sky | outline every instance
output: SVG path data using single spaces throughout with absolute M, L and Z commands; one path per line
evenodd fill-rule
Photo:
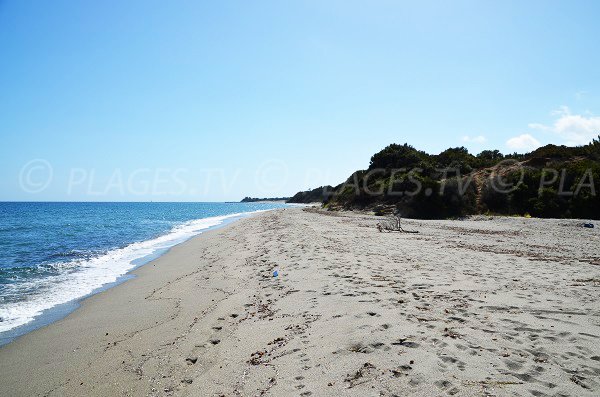
M 354 170 L 368 168 L 370 156 L 391 143 L 407 143 L 433 154 L 450 147 L 465 146 L 474 154 L 489 148 L 506 152 L 526 152 L 546 143 L 582 145 L 600 134 L 600 2 L 594 1 L 210 1 L 104 1 L 100 2 L 0 0 L 0 201 L 236 201 L 245 196 L 287 196 L 304 189 L 343 182 Z

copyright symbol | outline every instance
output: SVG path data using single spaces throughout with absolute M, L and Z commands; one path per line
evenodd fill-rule
M 513 192 L 516 190 L 520 183 L 522 183 L 524 179 L 524 169 L 521 165 L 517 160 L 507 159 L 509 160 L 504 160 L 498 163 L 492 172 L 490 176 L 490 180 L 492 187 L 497 193 L 504 194 L 508 194 Z M 506 174 L 513 173 L 518 170 L 519 174 L 519 180 L 515 183 L 508 180 L 507 181 L 503 180 L 500 171 L 499 173 L 501 167 L 504 167 L 504 171 Z
M 286 184 L 288 176 L 288 169 L 284 161 L 272 159 L 265 162 L 260 166 L 255 175 L 255 182 L 260 190 L 264 191 L 273 192 L 282 187 Z
M 19 176 L 19 183 L 22 190 L 28 193 L 37 193 L 41 192 L 47 188 L 53 179 L 53 169 L 51 165 L 47 160 L 41 159 L 35 159 L 26 163 L 21 169 Z

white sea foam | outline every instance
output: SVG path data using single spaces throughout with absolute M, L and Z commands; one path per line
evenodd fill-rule
M 32 286 L 21 282 L 17 288 L 23 288 L 38 291 L 34 294 L 29 296 L 23 301 L 0 304 L 0 332 L 4 332 L 32 321 L 44 311 L 86 296 L 105 285 L 116 281 L 137 265 L 132 262 L 167 249 L 192 237 L 211 227 L 222 224 L 225 220 L 251 214 L 251 212 L 206 218 L 190 221 L 172 229 L 169 233 L 150 240 L 130 244 L 122 248 L 113 250 L 103 255 L 86 260 L 63 262 L 54 265 L 59 270 L 59 274 L 32 281 Z

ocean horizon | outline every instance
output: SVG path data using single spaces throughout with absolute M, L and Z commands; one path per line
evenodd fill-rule
M 283 208 L 286 204 L 274 202 L 242 203 L 227 202 L 0 202 L 0 346 L 19 336 L 63 317 L 75 309 L 80 300 L 127 279 L 129 272 L 166 252 L 169 248 L 205 231 L 259 211 Z

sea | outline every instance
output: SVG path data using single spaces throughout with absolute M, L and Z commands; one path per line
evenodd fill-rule
M 175 245 L 203 232 L 257 212 L 286 207 L 283 203 L 270 202 L 250 203 L 187 203 L 141 202 L 137 203 L 77 202 L 0 202 L 0 346 L 19 336 L 63 317 L 76 308 L 80 300 L 132 277 L 129 272 L 159 256 Z

